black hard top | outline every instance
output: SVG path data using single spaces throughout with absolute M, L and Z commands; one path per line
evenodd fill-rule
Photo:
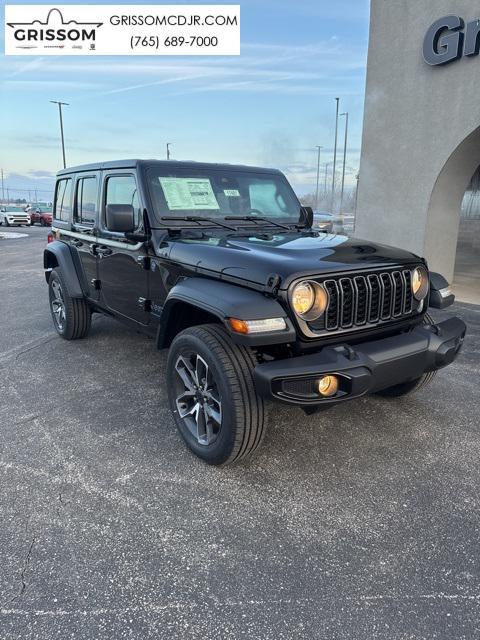
M 162 166 L 170 169 L 179 168 L 186 169 L 190 168 L 195 169 L 225 170 L 271 173 L 281 173 L 277 170 L 268 168 L 229 164 L 227 163 L 207 163 L 191 161 L 164 160 L 148 159 L 126 159 L 124 160 L 115 160 L 76 166 L 60 170 L 57 174 L 59 176 L 82 172 L 116 169 L 138 168 L 141 166 Z

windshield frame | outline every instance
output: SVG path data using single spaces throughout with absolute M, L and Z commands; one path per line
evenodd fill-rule
M 173 163 L 169 165 L 163 162 L 147 164 L 143 173 L 143 179 L 145 191 L 151 204 L 151 214 L 155 221 L 153 228 L 163 229 L 199 227 L 220 229 L 213 220 L 224 222 L 233 212 L 225 212 L 219 215 L 212 215 L 212 209 L 186 209 L 178 211 L 178 222 L 175 218 L 177 213 L 167 208 L 159 208 L 156 196 L 153 192 L 153 181 L 162 177 L 199 178 L 218 173 L 235 174 L 245 178 L 249 175 L 262 179 L 272 178 L 280 183 L 285 194 L 290 201 L 288 205 L 298 210 L 298 215 L 271 215 L 262 213 L 258 220 L 235 220 L 235 226 L 241 229 L 248 227 L 259 227 L 276 223 L 282 223 L 292 226 L 302 224 L 302 206 L 290 183 L 282 172 L 272 169 L 241 167 L 233 165 L 211 165 L 199 163 Z M 180 219 L 187 216 L 192 216 L 203 221 L 199 223 Z M 167 221 L 161 219 L 166 217 L 171 218 Z

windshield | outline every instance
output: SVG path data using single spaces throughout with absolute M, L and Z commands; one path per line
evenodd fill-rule
M 281 174 L 244 171 L 228 169 L 213 169 L 179 168 L 151 167 L 147 172 L 149 188 L 157 216 L 196 216 L 208 218 L 224 218 L 228 216 L 257 216 L 298 224 L 300 217 L 300 204 L 288 182 Z

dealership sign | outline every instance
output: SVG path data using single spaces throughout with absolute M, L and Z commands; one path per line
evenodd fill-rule
M 240 5 L 162 5 L 112 5 L 87 4 L 83 5 L 5 5 L 5 55 L 210 55 L 240 55 Z
M 433 66 L 444 65 L 459 59 L 465 56 L 470 57 L 479 55 L 480 49 L 480 20 L 476 19 L 466 24 L 461 17 L 454 15 L 448 15 L 434 22 L 428 30 L 425 36 L 423 46 L 423 56 L 426 63 Z

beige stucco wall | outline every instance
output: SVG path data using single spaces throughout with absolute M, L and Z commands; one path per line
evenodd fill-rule
M 459 15 L 467 22 L 480 16 L 480 5 L 472 0 L 372 0 L 364 125 L 355 235 L 408 249 L 426 257 L 431 269 L 440 271 L 451 281 L 453 273 L 461 199 L 471 177 L 480 161 L 480 57 L 464 58 L 445 66 L 431 67 L 424 62 L 422 55 L 423 39 L 428 28 L 437 19 L 449 14 Z

